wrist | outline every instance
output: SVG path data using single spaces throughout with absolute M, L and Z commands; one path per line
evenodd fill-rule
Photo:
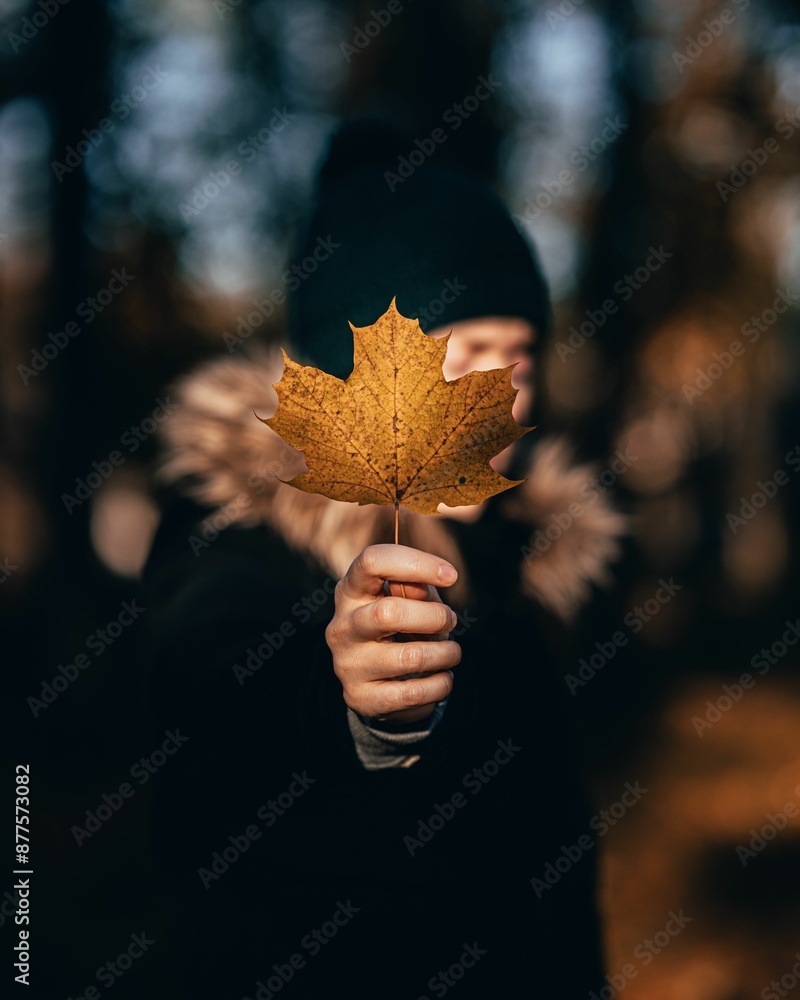
M 436 703 L 412 708 L 363 719 L 364 723 L 379 728 L 383 726 L 406 726 L 423 722 L 429 719 L 433 713 Z

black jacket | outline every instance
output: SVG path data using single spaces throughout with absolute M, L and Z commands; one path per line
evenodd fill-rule
M 358 758 L 323 630 L 333 614 L 333 584 L 338 574 L 269 519 L 244 526 L 229 514 L 214 527 L 212 507 L 178 499 L 165 514 L 145 573 L 150 676 L 158 730 L 179 728 L 187 740 L 158 779 L 157 820 L 161 881 L 172 915 L 176 965 L 188 998 L 198 998 L 439 997 L 458 987 L 457 997 L 585 997 L 604 986 L 594 888 L 598 848 L 590 824 L 592 812 L 573 761 L 565 689 L 537 635 L 536 618 L 543 612 L 521 585 L 532 525 L 508 514 L 512 491 L 490 500 L 480 520 L 469 525 L 448 520 L 444 528 L 470 582 L 467 605 L 441 593 L 460 615 L 463 657 L 441 722 L 417 748 L 414 766 L 368 771 Z M 194 479 L 209 488 L 211 462 Z

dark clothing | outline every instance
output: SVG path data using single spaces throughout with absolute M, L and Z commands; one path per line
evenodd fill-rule
M 594 898 L 597 846 L 585 851 L 546 891 L 531 884 L 589 829 L 591 814 L 571 759 L 571 740 L 563 690 L 532 625 L 533 606 L 518 594 L 518 558 L 527 533 L 498 517 L 494 503 L 476 524 L 453 524 L 477 594 L 475 607 L 459 608 L 463 655 L 443 719 L 416 750 L 421 757 L 413 766 L 367 771 L 356 754 L 324 630 L 333 613 L 333 582 L 322 569 L 296 554 L 268 527 L 226 529 L 195 554 L 189 540 L 206 510 L 180 500 L 163 520 L 145 575 L 152 687 L 159 731 L 179 727 L 188 740 L 158 779 L 159 858 L 175 921 L 176 959 L 188 999 L 438 997 L 457 987 L 457 998 L 584 997 L 604 986 Z

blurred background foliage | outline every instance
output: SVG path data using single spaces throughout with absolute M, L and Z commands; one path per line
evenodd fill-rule
M 796 818 L 746 867 L 734 850 L 791 799 L 800 776 L 798 656 L 787 646 L 751 691 L 700 736 L 694 722 L 798 616 L 798 482 L 786 456 L 800 443 L 797 308 L 772 308 L 800 292 L 800 16 L 789 2 L 677 0 L 406 1 L 380 33 L 358 36 L 386 5 L 328 0 L 90 0 L 68 3 L 3 0 L 0 36 L 0 547 L 4 658 L 16 759 L 31 759 L 40 820 L 35 843 L 45 861 L 47 906 L 42 918 L 52 988 L 80 991 L 141 925 L 168 944 L 150 884 L 148 802 L 141 794 L 80 850 L 69 831 L 106 789 L 115 789 L 144 746 L 135 625 L 35 719 L 25 702 L 130 601 L 158 518 L 152 487 L 156 413 L 172 379 L 208 357 L 230 354 L 227 340 L 259 299 L 284 286 L 285 257 L 328 135 L 343 115 L 389 113 L 422 139 L 490 72 L 501 85 L 434 154 L 492 180 L 539 249 L 554 294 L 556 330 L 544 358 L 548 430 L 570 436 L 579 455 L 605 468 L 616 449 L 637 457 L 613 487 L 633 526 L 611 590 L 599 592 L 576 628 L 552 628 L 566 674 L 621 627 L 631 639 L 574 698 L 597 808 L 616 801 L 625 781 L 641 780 L 650 793 L 601 843 L 609 975 L 634 963 L 624 996 L 652 1000 L 745 1000 L 790 971 L 800 941 L 800 822 Z M 694 921 L 647 963 L 635 951 L 682 906 Z M 156 947 L 123 982 L 133 997 L 164 980 Z M 734 531 L 729 518 L 782 468 L 788 481 Z M 64 501 L 115 451 L 125 459 L 79 504 Z M 280 341 L 283 315 L 276 309 L 248 343 Z M 682 588 L 670 601 L 638 616 L 664 578 Z M 51 347 L 71 321 L 81 330 L 62 350 Z M 737 339 L 746 349 L 726 368 L 717 362 Z M 633 609 L 641 630 L 622 624 Z

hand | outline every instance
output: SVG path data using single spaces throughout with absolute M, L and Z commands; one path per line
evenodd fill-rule
M 458 577 L 454 566 L 437 556 L 403 545 L 379 544 L 364 548 L 335 589 L 335 613 L 326 630 L 326 641 L 333 655 L 334 671 L 342 684 L 345 703 L 360 716 L 381 718 L 401 723 L 426 719 L 436 703 L 450 694 L 454 684 L 451 668 L 461 661 L 461 647 L 446 637 L 458 622 L 455 613 L 442 603 L 435 585 L 451 586 Z M 389 583 L 390 596 L 385 595 L 385 580 L 404 582 L 405 597 L 401 596 L 400 582 Z M 393 636 L 413 637 L 395 642 Z

